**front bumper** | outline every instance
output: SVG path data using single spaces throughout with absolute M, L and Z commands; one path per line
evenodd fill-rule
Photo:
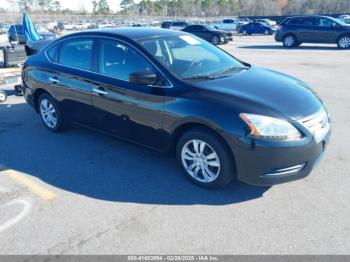
M 229 143 L 235 158 L 236 166 L 237 178 L 241 181 L 252 185 L 269 186 L 301 179 L 309 175 L 323 157 L 330 138 L 330 130 L 318 144 L 314 138 L 305 138 L 305 140 L 297 145 L 290 144 L 288 145 L 276 145 L 268 141 L 256 141 L 249 139 L 244 139 L 236 140 L 231 137 Z

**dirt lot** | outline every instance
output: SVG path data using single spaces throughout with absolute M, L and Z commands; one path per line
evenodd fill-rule
M 236 37 L 234 42 L 222 47 L 240 59 L 259 66 L 271 68 L 297 77 L 309 83 L 324 100 L 332 116 L 332 139 L 325 158 L 319 167 L 307 179 L 272 187 L 253 187 L 239 183 L 218 191 L 207 191 L 194 186 L 184 177 L 173 159 L 158 153 L 77 127 L 61 134 L 52 134 L 44 128 L 38 117 L 22 98 L 11 95 L 5 104 L 0 104 L 0 165 L 6 166 L 0 174 L 0 254 L 217 254 L 350 254 L 350 173 L 350 88 L 349 83 L 350 61 L 350 51 L 340 51 L 333 46 L 305 45 L 293 50 L 284 49 L 270 37 L 249 37 Z

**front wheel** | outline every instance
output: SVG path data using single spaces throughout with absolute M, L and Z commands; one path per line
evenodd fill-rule
M 338 40 L 337 44 L 340 49 L 349 49 L 350 47 L 350 35 L 347 35 L 340 37 Z
M 50 131 L 54 132 L 58 132 L 64 129 L 66 123 L 64 120 L 62 112 L 61 112 L 57 102 L 48 94 L 44 93 L 44 94 L 40 95 L 38 105 L 41 118 L 44 124 Z
M 218 45 L 220 42 L 220 40 L 218 36 L 213 36 L 211 39 L 211 43 L 215 45 Z
M 284 47 L 285 47 L 289 48 L 294 47 L 296 46 L 298 42 L 297 43 L 297 38 L 293 35 L 286 35 L 283 39 L 283 43 Z
M 235 167 L 233 159 L 228 148 L 222 140 L 218 136 L 206 129 L 196 128 L 185 133 L 179 140 L 177 146 L 177 159 L 185 174 L 195 183 L 200 186 L 207 188 L 220 188 L 226 185 L 234 179 L 235 175 Z

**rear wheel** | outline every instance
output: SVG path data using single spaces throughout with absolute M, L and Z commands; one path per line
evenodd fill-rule
M 297 39 L 294 35 L 290 34 L 288 35 L 286 35 L 283 39 L 283 43 L 284 47 L 291 48 L 291 47 L 295 47 L 296 46 L 298 42 L 297 43 Z
M 54 132 L 58 132 L 63 130 L 66 125 L 66 123 L 64 119 L 61 111 L 57 103 L 54 98 L 52 98 L 49 94 L 45 93 L 41 95 L 40 95 L 38 103 L 39 112 L 42 120 L 44 124 L 50 131 Z
M 0 103 L 5 102 L 7 99 L 7 93 L 4 91 L 0 91 Z
M 213 133 L 205 129 L 200 128 L 196 128 L 185 133 L 179 140 L 177 146 L 177 159 L 185 174 L 196 184 L 206 188 L 219 188 L 225 186 L 234 179 L 235 166 L 229 150 L 222 140 Z
M 220 42 L 220 40 L 218 36 L 213 36 L 211 39 L 211 43 L 215 45 L 218 45 Z
M 350 35 L 344 35 L 346 36 L 342 36 L 338 39 L 337 44 L 340 49 L 350 49 Z

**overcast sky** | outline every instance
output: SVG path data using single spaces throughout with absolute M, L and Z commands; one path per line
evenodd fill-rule
M 86 7 L 84 8 L 90 11 L 92 10 L 92 5 L 91 0 L 59 0 L 61 3 L 63 9 L 67 8 L 71 9 L 76 10 L 80 9 L 82 7 Z M 111 9 L 114 11 L 119 10 L 120 8 L 120 4 L 121 0 L 107 0 Z M 11 5 L 8 0 L 0 0 L 0 7 L 12 9 L 11 6 Z M 137 2 L 139 1 L 134 1 Z

